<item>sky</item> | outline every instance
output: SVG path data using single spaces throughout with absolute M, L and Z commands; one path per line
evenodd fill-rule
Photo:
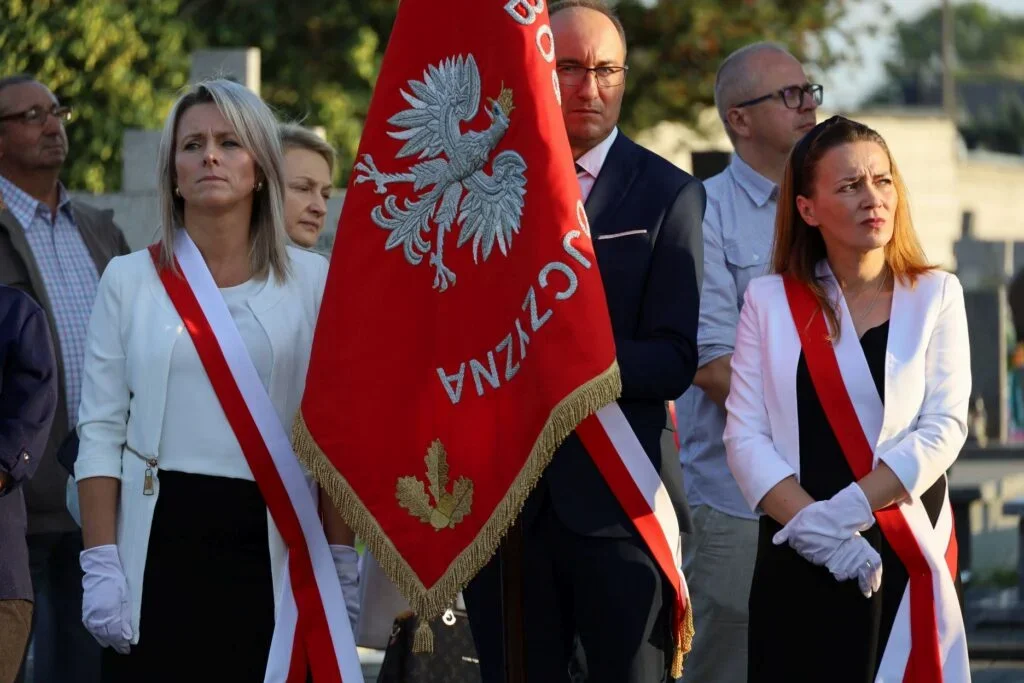
M 854 108 L 884 82 L 884 62 L 893 55 L 895 42 L 891 31 L 886 31 L 884 23 L 876 34 L 862 36 L 859 40 L 859 53 L 862 58 L 862 64 L 856 67 L 842 66 L 831 70 L 823 75 L 825 90 L 826 106 L 841 109 Z M 941 6 L 941 0 L 888 0 L 893 12 L 889 21 L 890 25 L 898 19 L 913 20 L 931 8 Z M 858 5 L 850 17 L 851 25 L 856 26 L 872 21 L 882 4 L 881 0 L 866 0 Z M 1004 12 L 1024 16 L 1024 0 L 984 0 L 985 4 Z

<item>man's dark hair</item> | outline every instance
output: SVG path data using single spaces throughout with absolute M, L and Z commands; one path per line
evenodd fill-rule
M 549 16 L 553 16 L 562 11 L 577 8 L 593 10 L 600 13 L 609 18 L 615 27 L 623 44 L 624 52 L 627 51 L 627 41 L 624 27 L 617 15 L 606 3 L 601 0 L 558 0 L 550 4 L 549 9 Z

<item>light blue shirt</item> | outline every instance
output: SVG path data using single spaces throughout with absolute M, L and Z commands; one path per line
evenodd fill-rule
M 64 385 L 69 427 L 73 429 L 77 423 L 87 328 L 98 285 L 98 272 L 76 224 L 69 197 L 63 186 L 59 186 L 59 199 L 56 214 L 52 214 L 48 206 L 32 197 L 4 177 L 0 175 L 0 193 L 9 210 L 22 227 L 41 275 L 46 292 L 53 308 L 52 312 L 59 339 L 59 347 L 64 373 Z
M 699 366 L 733 352 L 740 310 L 745 290 L 751 280 L 765 274 L 770 266 L 776 207 L 777 187 L 734 154 L 726 170 L 706 181 L 707 205 L 703 223 L 704 257 L 704 279 L 701 293 L 698 332 Z M 750 519 L 756 518 L 745 501 L 728 467 L 723 439 L 726 415 L 699 387 L 693 385 L 676 402 L 681 441 L 680 454 L 688 500 L 691 505 L 705 505 L 732 516 Z

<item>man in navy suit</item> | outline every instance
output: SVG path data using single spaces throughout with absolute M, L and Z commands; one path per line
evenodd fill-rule
M 26 509 L 20 485 L 33 474 L 45 449 L 57 402 L 57 378 L 54 354 L 45 313 L 26 293 L 0 285 L 0 683 L 11 683 L 18 673 L 30 632 L 32 618 L 33 594 L 26 537 L 27 523 Z
M 697 327 L 703 258 L 702 233 L 705 193 L 701 182 L 628 139 L 617 127 L 626 78 L 626 39 L 620 22 L 599 0 L 568 0 L 552 4 L 550 11 L 565 122 L 606 293 L 624 390 L 619 404 L 669 492 L 685 532 L 688 519 L 680 465 L 674 451 L 662 456 L 660 441 L 666 421 L 666 404 L 689 387 L 697 368 Z M 673 642 L 671 636 L 672 589 L 578 438 L 572 434 L 557 452 L 523 511 L 523 617 L 525 624 L 526 681 L 567 681 L 576 643 L 584 651 L 589 683 L 655 683 L 668 680 Z M 495 559 L 484 569 L 464 591 L 485 683 L 504 682 L 500 562 Z

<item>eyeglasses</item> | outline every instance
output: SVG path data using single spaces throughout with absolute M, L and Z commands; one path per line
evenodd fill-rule
M 781 99 L 786 107 L 790 109 L 798 109 L 803 106 L 805 94 L 810 95 L 816 104 L 820 105 L 823 100 L 823 86 L 818 84 L 805 84 L 788 86 L 780 90 L 733 105 L 737 108 L 747 107 L 777 97 Z
M 580 85 L 590 72 L 595 75 L 598 86 L 603 88 L 616 87 L 624 82 L 629 66 L 611 66 L 585 67 L 578 65 L 558 65 L 557 72 L 560 82 L 566 86 L 573 87 Z
M 65 123 L 71 120 L 73 112 L 72 108 L 69 106 L 54 105 L 48 109 L 40 106 L 35 106 L 23 111 L 0 116 L 0 122 L 13 121 L 19 121 L 27 125 L 37 126 L 41 126 L 45 124 L 50 115 Z

